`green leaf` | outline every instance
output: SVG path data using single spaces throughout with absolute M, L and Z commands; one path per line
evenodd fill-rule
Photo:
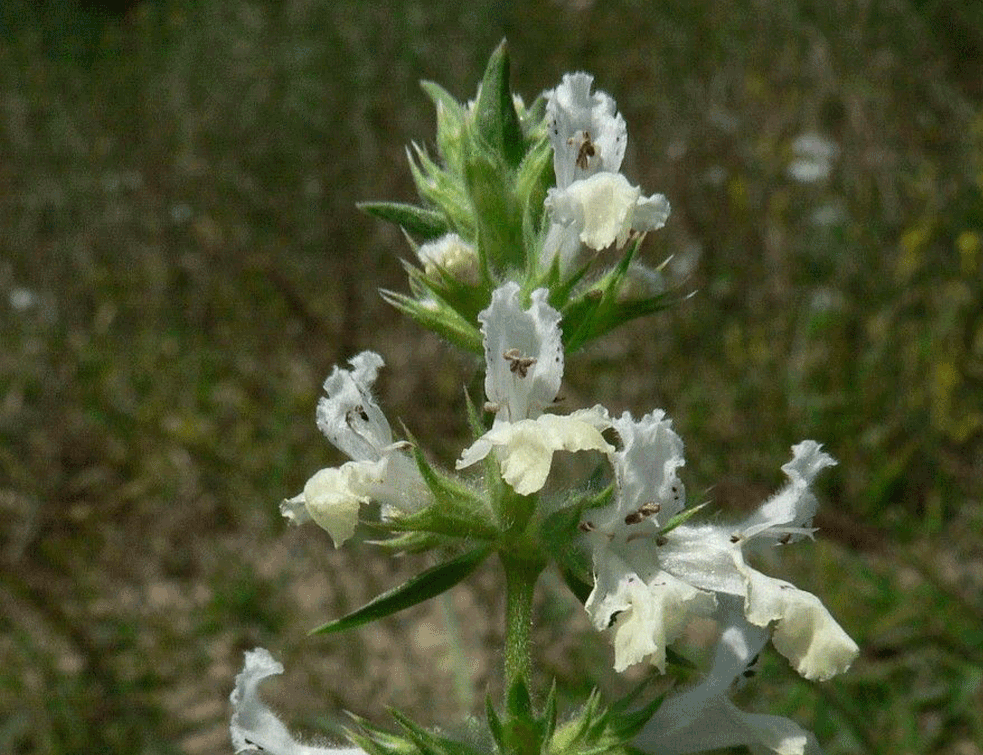
M 457 537 L 478 538 L 488 540 L 495 540 L 500 533 L 492 521 L 489 506 L 485 499 L 469 487 L 453 477 L 441 473 L 430 465 L 412 434 L 404 427 L 404 432 L 412 447 L 412 452 L 418 468 L 434 499 L 434 503 L 418 512 L 400 516 L 392 522 L 394 527 L 408 531 L 427 531 Z
M 465 320 L 452 308 L 439 300 L 430 301 L 425 303 L 403 294 L 382 289 L 380 293 L 385 301 L 411 317 L 423 326 L 437 333 L 462 348 L 478 355 L 483 355 L 482 339 L 478 328 Z
M 525 253 L 523 227 L 523 209 L 514 192 L 514 184 L 510 169 L 493 156 L 473 152 L 466 161 L 464 175 L 469 199 L 474 210 L 474 221 L 477 228 L 477 237 L 480 253 L 499 271 L 514 267 L 523 267 L 525 263 Z
M 442 236 L 449 231 L 449 226 L 445 217 L 439 212 L 403 203 L 402 202 L 361 202 L 356 205 L 359 209 L 374 217 L 397 224 L 409 233 L 414 234 L 426 241 Z
M 584 580 L 579 570 L 575 570 L 564 565 L 560 565 L 560 569 L 561 575 L 565 583 L 581 604 L 585 604 L 593 589 L 593 584 Z
M 504 735 L 504 730 L 500 718 L 494 708 L 490 696 L 486 696 L 485 706 L 486 718 L 491 735 L 500 753 L 506 753 Z
M 510 73 L 510 64 L 506 42 L 504 38 L 491 56 L 487 65 L 474 109 L 474 126 L 483 141 L 491 147 L 509 164 L 514 167 L 520 163 L 524 152 L 523 138 L 518 116 L 515 109 L 509 83 Z
M 709 501 L 690 508 L 685 509 L 672 518 L 668 523 L 659 530 L 658 535 L 663 536 L 687 521 L 709 504 Z
M 474 238 L 475 234 L 473 211 L 460 175 L 454 174 L 441 168 L 430 158 L 422 148 L 414 144 L 412 151 L 407 150 L 407 156 L 414 182 L 421 197 L 435 207 L 440 208 L 446 216 L 452 229 L 456 231 L 463 237 L 469 239 Z
M 516 173 L 515 185 L 517 198 L 521 206 L 525 208 L 530 217 L 533 227 L 538 229 L 544 210 L 544 203 L 548 189 L 554 184 L 553 151 L 549 140 L 545 138 L 534 144 L 524 157 Z
M 409 739 L 415 744 L 424 755 L 479 755 L 478 751 L 464 743 L 428 731 L 413 721 L 407 715 L 395 710 L 390 710 L 390 713 L 404 731 Z
M 436 140 L 440 154 L 450 169 L 458 174 L 463 170 L 466 112 L 454 97 L 436 83 L 422 80 L 421 85 L 435 104 L 437 113 L 437 133 Z
M 435 566 L 412 578 L 403 584 L 378 596 L 365 605 L 341 618 L 329 622 L 313 630 L 308 634 L 324 634 L 344 631 L 388 616 L 439 595 L 459 583 L 474 571 L 477 567 L 490 553 L 490 548 L 483 547 L 465 553 L 444 563 Z

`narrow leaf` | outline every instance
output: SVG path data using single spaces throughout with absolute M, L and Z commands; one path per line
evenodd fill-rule
M 475 126 L 483 140 L 496 150 L 513 167 L 518 165 L 522 157 L 524 147 L 522 133 L 510 90 L 510 65 L 506 41 L 503 39 L 490 58 L 485 71 L 478 98 L 474 108 Z
M 368 214 L 380 219 L 395 223 L 408 232 L 417 236 L 426 241 L 442 236 L 450 230 L 444 215 L 434 210 L 429 210 L 405 203 L 381 202 L 363 202 L 357 203 L 357 207 Z
M 478 548 L 431 568 L 412 578 L 403 584 L 378 596 L 367 604 L 343 617 L 327 623 L 313 630 L 308 634 L 325 634 L 347 630 L 388 616 L 439 595 L 459 583 L 474 571 L 490 552 L 489 548 Z

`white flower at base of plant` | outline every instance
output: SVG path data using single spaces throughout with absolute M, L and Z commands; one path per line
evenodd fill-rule
M 632 743 L 642 751 L 654 755 L 680 755 L 746 745 L 753 752 L 771 752 L 780 755 L 821 755 L 821 750 L 814 736 L 789 719 L 777 716 L 749 713 L 738 709 L 729 698 L 730 691 L 749 671 L 768 638 L 768 631 L 750 625 L 739 619 L 739 605 L 736 611 L 730 610 L 731 620 L 722 632 L 711 668 L 707 676 L 700 684 L 666 699 Z
M 625 244 L 631 230 L 643 232 L 662 228 L 670 215 L 670 205 L 662 194 L 645 197 L 638 186 L 632 186 L 622 174 L 602 172 L 574 182 L 563 189 L 551 189 L 547 194 L 546 207 L 552 210 L 552 220 L 562 228 L 565 235 L 574 236 L 591 249 L 599 251 L 615 243 L 619 249 Z
M 381 504 L 384 518 L 418 510 L 429 501 L 428 490 L 415 463 L 404 451 L 404 444 L 392 442 L 392 433 L 385 416 L 371 395 L 371 388 L 384 361 L 377 353 L 365 351 L 351 359 L 352 371 L 336 367 L 323 385 L 328 396 L 318 401 L 317 425 L 333 444 L 354 459 L 340 467 L 322 469 L 310 478 L 300 494 L 280 503 L 280 512 L 295 526 L 312 520 L 329 532 L 337 548 L 351 537 L 357 524 L 360 505 L 374 500 Z
M 292 736 L 287 728 L 259 697 L 258 688 L 260 682 L 267 677 L 284 673 L 284 667 L 265 649 L 258 648 L 245 653 L 244 669 L 237 675 L 235 685 L 230 697 L 233 709 L 230 725 L 230 733 L 235 754 L 260 751 L 272 755 L 366 755 L 361 748 L 306 745 L 299 742 Z
M 555 451 L 614 451 L 600 433 L 610 425 L 606 410 L 600 406 L 566 415 L 543 414 L 543 410 L 553 403 L 561 383 L 563 367 L 563 349 L 559 324 L 561 315 L 547 303 L 547 289 L 532 291 L 530 307 L 523 310 L 518 283 L 510 282 L 494 290 L 489 307 L 480 313 L 486 362 L 485 393 L 496 414 L 493 427 L 464 452 L 455 467 L 459 470 L 475 464 L 496 448 L 503 477 L 520 495 L 530 495 L 545 485 Z

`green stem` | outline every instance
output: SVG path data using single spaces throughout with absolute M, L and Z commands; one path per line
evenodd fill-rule
M 505 684 L 507 692 L 518 679 L 524 679 L 528 684 L 531 668 L 530 646 L 532 622 L 532 608 L 535 585 L 542 567 L 537 564 L 510 558 L 503 554 L 502 561 L 505 570 L 506 584 Z
M 510 553 L 502 553 L 501 558 L 506 578 L 506 602 L 505 673 L 505 718 L 504 727 L 508 753 L 516 755 L 538 755 L 542 746 L 542 733 L 537 725 L 530 695 L 532 610 L 535 585 L 544 565 L 540 560 L 527 560 Z

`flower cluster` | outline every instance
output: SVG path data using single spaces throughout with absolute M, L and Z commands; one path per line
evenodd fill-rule
M 427 206 L 372 204 L 368 210 L 401 223 L 423 268 L 410 267 L 411 296 L 387 294 L 390 301 L 428 327 L 484 358 L 484 412 L 469 405 L 473 437 L 450 472 L 432 464 L 413 438 L 398 441 L 372 392 L 383 358 L 366 350 L 330 373 L 317 409 L 317 426 L 351 461 L 315 472 L 299 494 L 282 502 L 280 511 L 294 525 L 314 520 L 340 546 L 366 517 L 391 538 L 380 543 L 395 550 L 456 549 L 457 555 L 317 631 L 340 631 L 418 603 L 456 585 L 490 554 L 497 554 L 507 578 L 505 701 L 501 717 L 489 706 L 489 735 L 499 753 L 600 752 L 627 746 L 669 755 L 744 744 L 785 755 L 819 752 L 816 738 L 786 718 L 742 712 L 728 698 L 732 687 L 753 675 L 754 662 L 768 641 L 806 680 L 825 681 L 849 668 L 859 649 L 816 596 L 753 567 L 753 552 L 813 539 L 817 500 L 812 487 L 820 472 L 836 463 L 814 440 L 792 446 L 792 458 L 782 468 L 788 482 L 748 517 L 730 524 L 700 516 L 704 506 L 690 506 L 680 473 L 685 464 L 683 444 L 665 411 L 657 409 L 637 419 L 626 411 L 617 418 L 600 405 L 556 411 L 566 356 L 588 340 L 661 305 L 659 297 L 633 294 L 629 283 L 642 233 L 663 227 L 670 209 L 663 195 L 646 196 L 620 173 L 627 143 L 627 128 L 610 95 L 592 91 L 592 76 L 572 73 L 528 109 L 508 91 L 508 60 L 502 48 L 495 52 L 476 100 L 463 107 L 432 83 L 426 87 L 438 104 L 439 165 L 420 151 L 412 165 Z M 602 711 L 594 699 L 560 727 L 551 696 L 537 713 L 530 696 L 529 628 L 533 588 L 550 561 L 561 567 L 595 629 L 610 636 L 616 672 L 645 661 L 660 673 L 669 673 L 669 647 L 695 617 L 715 619 L 721 629 L 712 665 L 697 685 L 638 709 L 623 703 Z M 400 720 L 405 736 L 379 732 L 366 724 L 350 736 L 357 749 L 301 745 L 257 696 L 260 680 L 284 670 L 266 650 L 249 652 L 232 696 L 235 752 L 408 754 L 481 751 Z M 553 472 L 556 454 L 582 454 L 584 473 L 570 485 Z M 591 281 L 595 251 L 626 248 L 620 261 Z M 577 587 L 577 563 L 585 583 Z
M 546 200 L 552 219 L 543 252 L 545 263 L 558 257 L 561 269 L 569 270 L 578 258 L 582 244 L 598 252 L 616 242 L 618 248 L 623 247 L 631 230 L 648 231 L 663 228 L 669 216 L 669 203 L 661 193 L 647 198 L 619 172 L 627 145 L 627 127 L 612 98 L 604 92 L 591 93 L 593 77 L 585 73 L 565 74 L 560 85 L 549 93 L 547 108 L 547 129 L 553 149 L 556 188 L 549 190 Z

